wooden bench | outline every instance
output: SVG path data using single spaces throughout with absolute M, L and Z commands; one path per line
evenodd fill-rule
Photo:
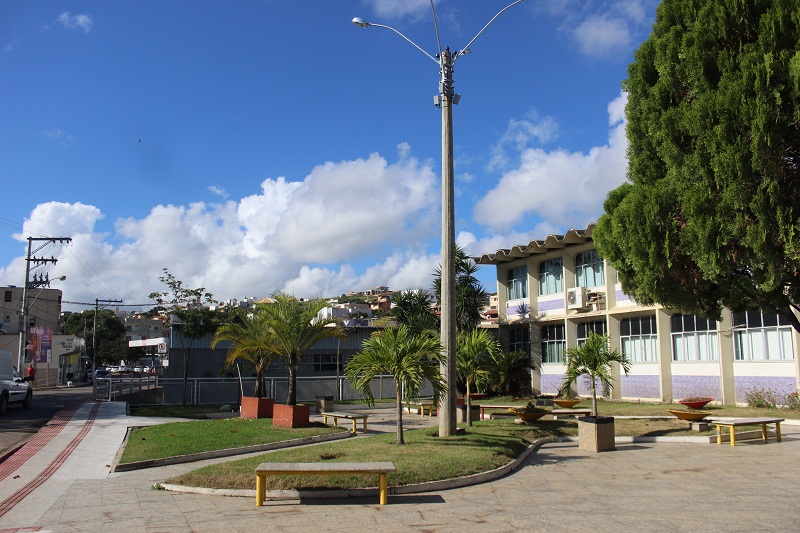
M 387 481 L 388 473 L 397 471 L 395 465 L 391 462 L 358 462 L 338 463 L 332 462 L 310 463 L 272 463 L 266 462 L 259 465 L 256 469 L 256 506 L 262 506 L 266 498 L 266 476 L 291 475 L 308 475 L 313 476 L 351 474 L 379 474 L 379 487 L 380 505 L 388 504 L 388 486 Z
M 431 418 L 433 415 L 433 410 L 438 408 L 432 399 L 421 399 L 416 401 L 408 401 L 402 402 L 402 405 L 406 407 L 407 412 L 410 414 L 411 412 L 411 408 L 419 408 L 421 416 L 425 417 L 425 409 L 427 406 L 429 415 Z
M 341 419 L 352 420 L 352 434 L 357 435 L 357 421 L 359 420 L 363 421 L 363 433 L 367 434 L 367 421 L 368 415 L 358 414 L 359 413 L 337 412 L 322 412 L 321 415 L 323 418 L 323 424 L 327 424 L 328 418 L 333 418 L 333 426 L 338 426 L 338 420 Z
M 716 420 L 713 422 L 717 428 L 717 444 L 722 444 L 722 427 L 730 427 L 730 442 L 731 446 L 735 446 L 735 428 L 743 426 L 761 425 L 762 430 L 762 440 L 767 441 L 768 436 L 767 425 L 771 424 L 775 424 L 775 430 L 777 442 L 781 441 L 780 423 L 785 420 L 782 418 L 740 418 L 742 419 L 725 420 L 727 421 Z
M 591 409 L 569 408 L 564 408 L 562 409 L 554 409 L 549 413 L 553 415 L 553 418 L 557 418 L 559 416 L 570 416 L 568 415 L 577 416 L 591 416 Z
M 480 418 L 481 420 L 485 419 L 485 409 L 503 409 L 507 410 L 513 408 L 524 408 L 524 405 L 496 405 L 482 404 L 477 406 L 480 410 Z

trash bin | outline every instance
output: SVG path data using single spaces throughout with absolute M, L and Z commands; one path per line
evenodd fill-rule
M 328 412 L 333 411 L 334 405 L 333 396 L 317 396 L 315 400 L 315 413 Z

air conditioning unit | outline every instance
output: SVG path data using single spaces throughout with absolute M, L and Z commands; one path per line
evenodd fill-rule
M 574 310 L 586 309 L 588 307 L 587 292 L 585 287 L 567 288 L 567 309 Z

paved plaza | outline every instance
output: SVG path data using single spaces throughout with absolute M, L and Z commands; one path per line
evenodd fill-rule
M 128 426 L 162 423 L 164 419 L 125 416 L 124 403 L 85 403 L 55 435 L 47 434 L 49 426 L 0 466 L 0 531 L 239 532 L 275 531 L 282 532 L 368 531 L 373 532 L 466 532 L 567 531 L 572 532 L 641 531 L 797 531 L 800 526 L 800 426 L 783 424 L 783 442 L 742 441 L 738 446 L 690 443 L 618 443 L 617 451 L 593 454 L 580 451 L 574 442 L 545 444 L 514 473 L 493 481 L 469 487 L 416 494 L 389 496 L 389 505 L 379 506 L 375 497 L 359 499 L 347 498 L 268 502 L 257 508 L 252 498 L 156 491 L 153 486 L 172 476 L 212 462 L 208 461 L 121 473 L 109 472 Z M 393 409 L 378 409 L 370 417 L 370 431 L 394 431 Z M 413 415 L 406 417 L 411 426 L 436 425 L 438 419 Z M 89 423 L 94 408 L 97 416 Z

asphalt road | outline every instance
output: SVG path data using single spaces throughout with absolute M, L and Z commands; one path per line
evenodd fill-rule
M 24 409 L 18 404 L 9 404 L 8 409 L 5 415 L 0 416 L 0 460 L 4 457 L 6 453 L 34 435 L 41 428 L 48 423 L 57 412 L 64 408 L 91 400 L 92 387 L 75 387 L 73 388 L 34 389 L 33 403 L 31 409 Z

